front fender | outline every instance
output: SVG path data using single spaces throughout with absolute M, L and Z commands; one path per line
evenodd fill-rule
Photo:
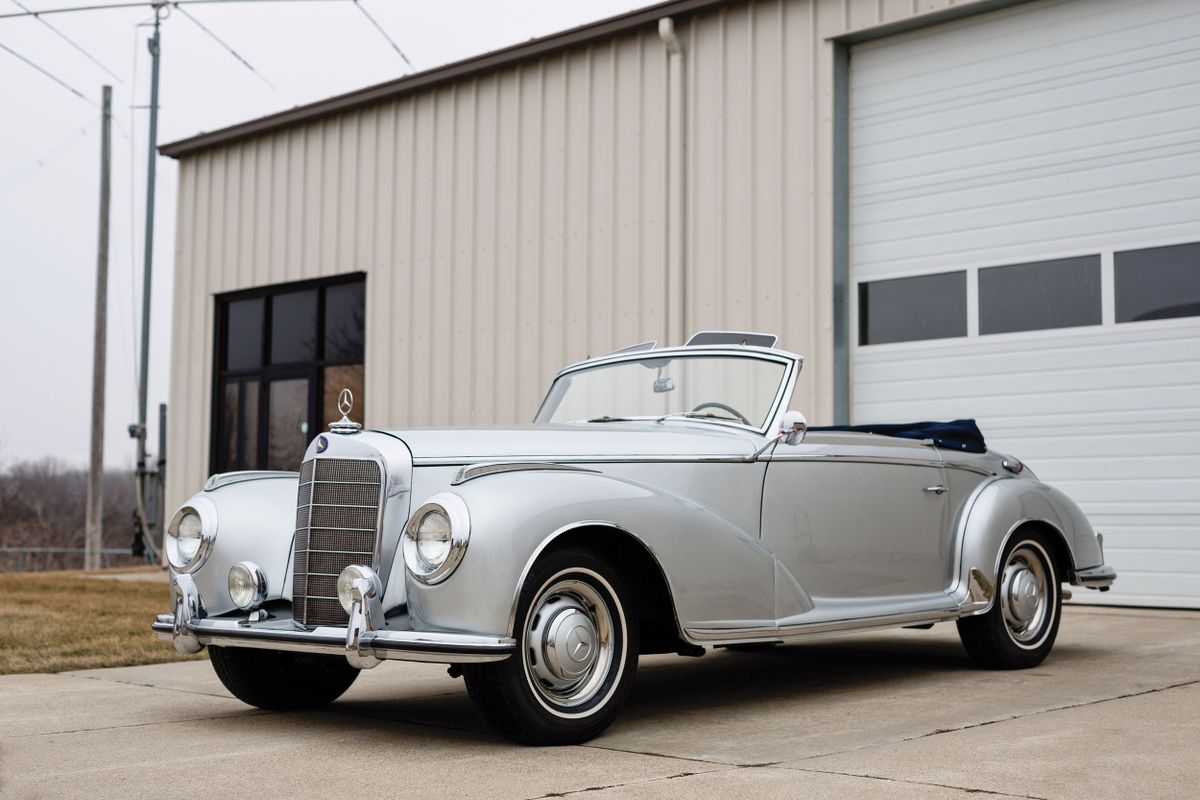
M 970 501 L 959 527 L 960 548 L 956 584 L 952 592 L 960 604 L 967 602 L 970 591 L 970 570 L 976 568 L 991 582 L 998 578 L 1001 556 L 1010 536 L 1023 525 L 1032 522 L 1039 523 L 1054 531 L 1063 543 L 1070 558 L 1069 570 L 1073 571 L 1101 564 L 1102 556 L 1096 535 L 1085 515 L 1062 491 L 1040 481 L 1021 478 L 997 478 L 979 485 Z M 990 601 L 986 606 L 975 609 L 971 613 L 985 613 L 991 606 Z M 1070 579 L 1069 573 L 1060 576 L 1064 582 Z
M 681 627 L 712 627 L 735 620 L 754 626 L 773 620 L 773 559 L 758 537 L 756 525 L 739 525 L 709 507 L 654 486 L 607 474 L 541 471 L 490 475 L 450 488 L 467 502 L 472 533 L 462 563 L 448 580 L 430 587 L 406 576 L 409 611 L 417 629 L 483 632 L 510 636 L 515 603 L 525 573 L 536 558 L 557 536 L 588 524 L 618 536 L 628 533 L 640 541 L 657 561 L 667 580 Z M 403 570 L 402 554 L 398 552 L 394 570 Z
M 267 577 L 267 601 L 283 598 L 291 599 L 289 564 L 292 539 L 295 531 L 295 510 L 298 480 L 297 473 L 261 473 L 252 479 L 219 484 L 194 496 L 186 505 L 196 497 L 204 497 L 217 507 L 217 533 L 209 559 L 192 575 L 207 615 L 219 615 L 237 610 L 228 595 L 228 571 L 235 563 L 246 560 L 257 564 Z

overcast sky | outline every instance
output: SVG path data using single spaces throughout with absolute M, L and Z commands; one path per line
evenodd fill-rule
M 48 456 L 83 465 L 88 454 L 99 175 L 99 110 L 0 48 L 0 347 L 0 463 Z M 245 58 L 262 77 L 256 76 L 176 9 L 163 24 L 159 140 L 160 144 L 400 76 L 408 68 L 350 0 L 283 0 L 185 6 L 188 12 Z M 135 449 L 125 430 L 136 418 L 136 321 L 140 312 L 146 150 L 146 111 L 149 83 L 148 28 L 136 26 L 152 18 L 148 8 L 116 9 L 48 16 L 44 18 L 118 76 L 113 78 L 36 19 L 0 19 L 0 43 L 30 59 L 98 104 L 103 82 L 113 84 L 114 116 L 105 460 L 109 466 L 132 466 Z M 511 0 L 505 3 L 459 0 L 361 0 L 419 71 L 649 4 L 638 0 Z M 150 381 L 150 448 L 157 447 L 157 405 L 167 400 L 176 173 L 174 160 L 159 158 Z M 85 0 L 19 0 L 31 10 L 90 4 Z M 21 11 L 16 0 L 0 0 L 0 14 Z

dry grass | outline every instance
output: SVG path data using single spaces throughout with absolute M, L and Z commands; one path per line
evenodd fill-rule
M 84 576 L 79 572 L 0 573 L 0 674 L 58 671 L 167 662 L 183 659 L 169 643 L 158 641 L 149 628 L 156 614 L 170 611 L 169 589 L 165 582 L 107 580 Z

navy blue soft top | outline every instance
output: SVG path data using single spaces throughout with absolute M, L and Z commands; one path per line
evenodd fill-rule
M 844 431 L 859 432 L 919 440 L 931 440 L 939 448 L 978 453 L 986 453 L 987 447 L 984 438 L 974 419 L 960 419 L 946 422 L 934 422 L 930 421 L 895 424 L 886 424 L 810 427 L 809 431 Z

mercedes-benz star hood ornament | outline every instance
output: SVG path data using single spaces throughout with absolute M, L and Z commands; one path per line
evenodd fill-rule
M 348 388 L 343 388 L 338 398 L 337 407 L 342 415 L 341 419 L 330 424 L 330 431 L 339 434 L 351 434 L 356 433 L 362 429 L 362 424 L 349 420 L 349 414 L 353 408 L 354 396 Z

